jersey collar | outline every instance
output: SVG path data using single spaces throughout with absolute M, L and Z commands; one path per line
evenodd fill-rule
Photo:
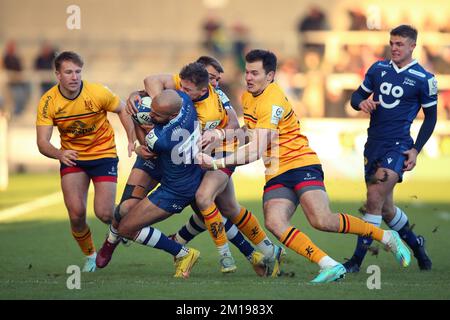
M 209 88 L 208 86 L 208 91 L 202 96 L 197 99 L 193 100 L 194 104 L 196 102 L 198 102 L 202 101 L 208 98 L 209 96 Z
M 83 89 L 84 83 L 85 82 L 81 81 L 81 84 L 79 92 L 76 97 L 75 97 L 71 99 L 65 96 L 64 95 L 60 89 L 60 85 L 58 83 L 58 90 L 59 92 L 65 99 L 73 101 L 73 100 L 77 99 L 80 95 Z
M 401 68 L 400 68 L 391 60 L 389 63 L 393 66 L 394 70 L 398 73 L 400 73 L 406 70 L 413 65 L 414 65 L 418 63 L 417 60 L 413 59 L 410 63 L 405 66 Z

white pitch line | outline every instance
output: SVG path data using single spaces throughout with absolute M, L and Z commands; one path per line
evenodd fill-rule
M 63 201 L 63 195 L 61 191 L 54 193 L 37 199 L 24 204 L 2 210 L 0 210 L 0 222 L 6 220 L 20 216 L 32 211 L 50 206 L 58 203 Z

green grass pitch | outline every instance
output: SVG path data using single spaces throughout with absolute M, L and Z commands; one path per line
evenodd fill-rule
M 341 282 L 314 286 L 308 282 L 317 275 L 318 267 L 289 250 L 282 270 L 295 273 L 294 277 L 284 276 L 274 279 L 257 277 L 249 264 L 236 248 L 231 247 L 238 266 L 236 274 L 222 275 L 219 270 L 218 256 L 207 232 L 200 235 L 189 244 L 201 251 L 201 257 L 188 280 L 173 279 L 174 268 L 172 257 L 161 251 L 135 244 L 129 247 L 119 246 L 109 266 L 92 274 L 82 274 L 81 290 L 69 290 L 65 284 L 69 276 L 65 271 L 69 265 L 82 265 L 83 259 L 81 252 L 72 237 L 66 211 L 62 201 L 8 220 L 0 221 L 0 299 L 210 299 L 445 299 L 450 299 L 450 204 L 448 194 L 450 182 L 428 182 L 411 180 L 399 186 L 395 193 L 400 205 L 407 213 L 416 233 L 424 235 L 427 240 L 427 249 L 434 262 L 432 272 L 420 272 L 414 257 L 409 268 L 403 269 L 396 263 L 392 255 L 380 248 L 378 256 L 369 254 L 360 273 L 349 275 Z M 55 174 L 36 175 L 13 175 L 8 190 L 0 193 L 0 211 L 32 200 L 59 191 L 59 177 Z M 308 234 L 315 243 L 337 260 L 342 261 L 353 253 L 356 236 L 324 233 L 312 229 L 298 208 L 292 223 Z M 328 180 L 327 186 L 333 210 L 357 215 L 366 191 L 362 182 Z M 254 212 L 262 223 L 262 217 L 260 196 L 263 183 L 262 179 L 253 180 L 237 175 L 235 184 L 240 202 Z M 88 218 L 97 248 L 103 243 L 107 227 L 93 216 L 91 200 L 88 206 Z M 189 217 L 191 210 L 187 209 L 181 214 L 155 226 L 167 234 L 175 232 Z M 369 290 L 366 283 L 370 274 L 366 273 L 368 265 L 378 265 L 381 270 L 381 289 Z M 123 184 L 122 180 L 118 187 L 118 193 L 122 192 Z

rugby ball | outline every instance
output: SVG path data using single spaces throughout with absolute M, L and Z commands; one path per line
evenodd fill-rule
M 150 124 L 152 123 L 150 115 L 151 108 L 152 98 L 148 96 L 146 96 L 141 99 L 140 103 L 137 101 L 135 101 L 135 105 L 138 110 L 138 112 L 137 113 L 132 115 L 133 120 L 138 124 L 141 125 L 145 125 Z

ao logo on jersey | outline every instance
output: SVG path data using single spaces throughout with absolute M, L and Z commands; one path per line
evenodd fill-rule
M 400 102 L 400 98 L 403 96 L 404 92 L 402 87 L 398 86 L 393 86 L 391 83 L 387 82 L 383 82 L 380 86 L 380 90 L 381 94 L 379 96 L 379 100 L 383 108 L 390 109 L 397 107 Z M 383 100 L 383 95 L 389 96 L 390 95 L 397 99 L 392 103 L 388 103 Z

